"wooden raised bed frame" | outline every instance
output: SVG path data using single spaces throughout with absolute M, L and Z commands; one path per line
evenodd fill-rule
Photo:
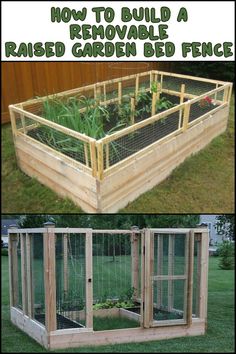
M 99 230 L 72 228 L 55 228 L 54 224 L 46 223 L 44 228 L 30 229 L 18 229 L 12 226 L 9 230 L 9 246 L 10 314 L 13 323 L 47 349 L 60 349 L 68 347 L 77 347 L 87 345 L 93 345 L 136 342 L 173 338 L 191 335 L 195 336 L 204 334 L 206 329 L 207 313 L 208 256 L 208 228 L 185 229 Z M 137 315 L 125 309 L 93 310 L 93 290 L 92 245 L 94 233 L 125 234 L 131 236 L 131 263 L 132 285 L 136 286 L 137 278 L 137 258 L 141 256 L 141 265 L 140 272 L 141 276 L 140 301 L 141 314 Z M 84 280 L 86 288 L 86 300 L 85 311 L 81 311 L 86 321 L 84 328 L 57 330 L 56 313 L 56 285 L 55 262 L 55 234 L 83 233 L 85 237 L 85 262 L 86 276 Z M 153 319 L 152 308 L 159 305 L 154 303 L 152 283 L 168 279 L 168 305 L 173 306 L 173 294 L 171 287 L 175 279 L 184 279 L 184 318 L 179 320 L 157 321 Z M 42 233 L 43 239 L 44 284 L 45 318 L 45 326 L 34 319 L 34 305 L 33 296 L 31 252 L 32 242 L 34 234 Z M 135 319 L 140 323 L 140 327 L 134 328 L 99 331 L 93 331 L 93 315 L 96 311 L 96 316 L 123 316 Z M 155 275 L 154 266 L 156 259 L 153 255 L 154 243 L 154 234 L 158 241 L 165 237 L 169 238 L 168 265 L 168 275 L 163 275 L 159 264 Z M 169 241 L 179 234 L 185 235 L 185 264 L 182 276 L 172 270 L 175 257 L 172 251 L 173 244 Z M 194 248 L 197 253 L 197 277 L 193 286 L 197 288 L 197 308 L 194 316 L 192 315 L 193 283 L 193 270 Z M 20 236 L 21 242 L 21 263 L 23 271 L 19 280 L 17 261 L 17 240 Z M 22 291 L 22 310 L 17 306 L 18 286 L 21 281 Z M 140 237 L 142 252 L 138 255 L 137 238 Z M 26 240 L 26 245 L 21 241 Z M 23 268 L 25 262 L 27 266 Z
M 215 137 L 226 130 L 232 87 L 231 83 L 157 71 L 152 71 L 99 83 L 61 93 L 57 96 L 68 96 L 92 90 L 95 100 L 102 91 L 103 95 L 103 101 L 98 103 L 103 105 L 114 102 L 120 102 L 122 97 L 122 85 L 131 80 L 135 80 L 134 91 L 134 98 L 130 98 L 132 107 L 140 89 L 140 82 L 150 76 L 150 85 L 146 90 L 150 90 L 151 83 L 157 79 L 159 83 L 158 92 L 153 94 L 152 117 L 136 123 L 131 119 L 134 124 L 122 130 L 118 131 L 99 140 L 94 139 L 59 125 L 40 117 L 32 112 L 45 98 L 32 100 L 18 104 L 9 106 L 16 154 L 19 167 L 28 175 L 34 177 L 60 195 L 69 198 L 87 212 L 116 212 L 166 178 L 171 172 L 175 168 L 189 156 L 195 153 L 204 147 Z M 120 138 L 131 134 L 160 120 L 164 120 L 179 111 L 179 126 L 176 130 L 116 163 L 109 165 L 110 144 Z M 36 126 L 40 124 L 77 139 L 84 144 L 84 164 L 30 137 L 27 133 Z M 186 91 L 183 83 L 177 91 L 163 88 L 163 81 L 170 78 L 188 80 L 193 82 L 213 85 L 214 89 L 198 96 Z M 192 105 L 199 102 L 207 96 L 214 97 L 218 105 L 213 109 L 192 121 L 189 120 Z M 155 102 L 162 92 L 178 97 L 180 104 L 159 114 L 155 114 Z M 117 85 L 117 98 L 107 99 L 107 89 L 110 85 Z M 27 126 L 26 119 L 30 119 L 33 124 Z M 217 95 L 221 95 L 221 99 L 216 99 Z M 17 126 L 21 121 L 21 128 Z

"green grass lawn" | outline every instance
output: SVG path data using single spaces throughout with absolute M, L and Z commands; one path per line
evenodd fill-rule
M 226 132 L 213 140 L 205 149 L 193 156 L 188 158 L 184 163 L 174 170 L 170 177 L 151 190 L 145 193 L 121 211 L 123 213 L 134 213 L 138 212 L 147 213 L 189 213 L 189 211 L 199 213 L 229 213 L 234 212 L 234 95 L 231 101 L 230 117 L 228 127 Z M 69 213 L 83 212 L 80 208 L 76 206 L 69 200 L 60 198 L 53 192 L 38 182 L 38 181 L 27 176 L 18 169 L 15 156 L 10 124 L 2 126 L 2 213 L 25 213 L 29 212 L 36 213 Z
M 85 347 L 77 349 L 64 350 L 60 352 L 156 352 L 187 352 L 185 353 L 194 352 L 234 352 L 234 271 L 225 271 L 218 268 L 218 258 L 210 258 L 209 279 L 208 323 L 208 327 L 206 335 L 197 337 L 185 337 L 171 340 L 153 341 L 142 343 L 137 343 L 113 345 L 98 347 Z M 10 323 L 9 316 L 8 272 L 8 257 L 2 256 L 2 352 L 47 352 L 40 345 L 23 333 Z M 101 326 L 98 322 L 96 325 Z M 107 326 L 109 329 L 109 322 Z

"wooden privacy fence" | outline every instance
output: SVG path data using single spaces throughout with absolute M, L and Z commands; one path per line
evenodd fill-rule
M 1 62 L 2 74 L 2 115 L 1 122 L 5 123 L 10 121 L 8 107 L 10 104 L 24 101 L 34 97 L 47 95 L 70 89 L 74 87 L 78 87 L 101 81 L 107 80 L 116 77 L 125 76 L 129 73 L 136 73 L 153 69 L 170 69 L 170 63 L 164 63 L 152 62 L 148 63 L 126 62 L 115 63 L 111 62 L 96 62 L 92 63 L 78 62 Z
M 87 345 L 150 340 L 204 334 L 207 315 L 208 240 L 208 228 L 171 228 L 165 229 L 157 228 L 117 230 L 97 230 L 89 228 L 57 228 L 53 223 L 47 223 L 41 228 L 18 229 L 12 226 L 9 230 L 9 254 L 11 319 L 13 323 L 47 348 L 54 349 Z M 128 272 L 129 285 L 135 290 L 131 295 L 136 307 L 133 309 L 124 307 L 124 301 L 120 308 L 102 308 L 97 310 L 94 306 L 98 302 L 95 293 L 107 277 L 120 283 L 118 298 L 125 290 L 123 280 Z M 137 322 L 136 328 L 117 329 L 110 331 L 93 331 L 93 316 L 101 318 L 109 316 L 126 318 Z M 114 266 L 109 257 L 113 256 L 116 249 L 116 257 L 120 257 L 119 266 L 122 270 L 118 279 Z M 106 282 L 106 301 L 115 304 L 116 298 L 109 298 L 109 282 Z M 109 243 L 104 241 L 104 234 L 114 247 L 110 250 Z M 84 288 L 82 303 L 79 293 Z M 38 288 L 41 292 L 41 297 L 36 293 Z M 97 277 L 97 267 L 101 271 Z M 77 291 L 72 291 L 77 283 Z M 101 268 L 101 261 L 105 266 Z

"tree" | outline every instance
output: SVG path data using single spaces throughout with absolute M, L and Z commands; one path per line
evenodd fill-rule
M 234 215 L 230 214 L 223 214 L 216 217 L 217 220 L 216 225 L 223 233 L 226 239 L 233 240 L 235 239 L 235 219 Z

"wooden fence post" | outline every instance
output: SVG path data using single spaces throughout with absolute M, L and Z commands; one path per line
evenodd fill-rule
M 181 105 L 184 101 L 185 85 L 186 84 L 181 84 L 180 99 L 180 103 Z M 179 122 L 178 129 L 180 129 L 182 124 L 182 117 L 183 111 L 184 110 L 180 109 L 179 114 Z
M 18 256 L 17 252 L 18 234 L 16 233 L 11 233 L 12 228 L 13 230 L 17 229 L 17 225 L 11 225 L 9 226 L 8 235 L 8 244 L 9 276 L 9 285 L 10 303 L 10 307 L 13 307 L 18 305 Z
M 135 302 L 138 298 L 139 292 L 139 234 L 135 232 L 136 230 L 137 232 L 138 228 L 137 226 L 132 226 L 131 231 L 132 229 L 131 238 L 131 260 L 132 264 L 131 265 L 132 285 L 133 291 L 134 289 L 133 295 L 133 299 Z
M 189 233 L 189 246 L 188 253 L 189 251 L 188 264 L 188 275 L 187 294 L 187 324 L 189 327 L 192 323 L 192 314 L 193 294 L 193 281 L 194 261 L 194 233 L 192 229 Z
M 121 105 L 122 101 L 122 82 L 118 82 L 118 104 Z
M 93 328 L 93 266 L 92 261 L 93 255 L 92 257 L 93 251 L 93 244 L 92 239 L 93 235 L 92 233 L 92 229 L 88 231 L 87 231 L 85 235 L 86 239 L 85 240 L 85 257 L 86 277 L 86 328 Z
M 139 74 L 136 75 L 135 86 L 135 99 L 137 100 L 139 89 Z
M 175 243 L 174 236 L 175 235 L 171 234 L 169 236 L 168 242 L 169 240 L 168 255 L 168 275 L 172 277 L 174 274 L 174 259 Z M 174 282 L 171 278 L 169 281 L 168 279 L 168 311 L 171 312 L 174 306 Z
M 157 94 L 158 93 L 154 92 L 152 94 L 152 114 L 151 112 L 152 116 L 155 115 L 156 111 L 156 104 L 157 98 Z
M 133 97 L 131 97 L 131 124 L 132 126 L 135 122 L 134 115 L 135 117 L 135 98 Z
M 22 296 L 22 307 L 23 313 L 24 315 L 28 315 L 27 300 L 27 282 L 26 275 L 27 271 L 26 264 L 26 235 L 21 233 L 20 235 L 21 245 L 21 278 Z
M 150 252 L 151 240 L 150 229 L 145 229 L 144 232 L 144 236 L 145 256 L 145 266 L 144 287 L 144 315 L 143 313 L 144 321 L 144 326 L 145 328 L 149 328 L 151 319 L 150 317 L 151 309 L 153 305 L 151 302 L 151 290 L 152 292 L 151 271 Z
M 157 235 L 158 239 L 157 264 L 157 275 L 162 275 L 163 273 L 163 235 Z M 161 308 L 162 304 L 162 293 L 163 285 L 161 280 L 158 280 L 157 283 L 157 307 L 158 309 Z
M 207 316 L 207 303 L 208 283 L 208 265 L 209 253 L 208 249 L 209 245 L 209 232 L 207 228 L 204 228 L 201 234 L 201 255 L 200 276 L 200 287 L 199 292 L 200 292 L 199 313 L 199 317 L 202 319 L 206 320 Z
M 103 143 L 101 142 L 96 144 L 97 148 L 97 156 L 98 156 L 97 160 L 98 168 L 97 167 L 98 174 L 97 172 L 98 176 L 98 179 L 101 180 L 103 179 L 104 163 L 103 145 Z
M 28 316 L 31 318 L 33 318 L 34 314 L 34 299 L 33 284 L 32 265 L 32 235 L 29 235 L 27 232 L 26 235 L 26 257 L 27 271 L 26 275 L 27 283 L 27 290 L 28 312 Z
M 51 222 L 44 223 L 45 231 L 43 236 L 44 256 L 44 276 L 45 298 L 45 325 L 47 332 L 55 331 L 57 328 L 56 305 L 56 285 L 55 262 L 55 224 Z
M 185 105 L 184 110 L 183 125 L 183 131 L 187 130 L 188 128 L 189 119 L 190 113 L 190 103 L 187 102 Z

